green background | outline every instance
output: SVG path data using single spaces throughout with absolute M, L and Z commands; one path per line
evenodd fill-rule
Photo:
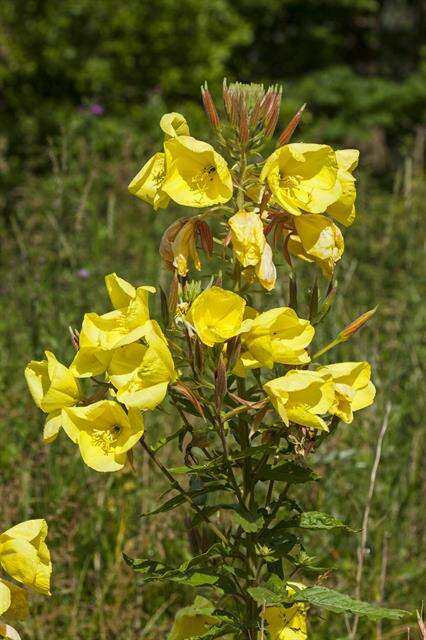
M 74 448 L 64 437 L 48 448 L 39 441 L 43 419 L 30 400 L 22 375 L 26 362 L 49 348 L 66 362 L 73 356 L 67 326 L 79 326 L 83 312 L 108 310 L 102 277 L 112 270 L 134 282 L 167 285 L 168 275 L 160 269 L 157 248 L 162 233 L 177 211 L 154 212 L 127 194 L 126 184 L 161 141 L 158 119 L 165 110 L 183 111 L 194 135 L 208 139 L 210 135 L 199 101 L 199 85 L 206 79 L 219 105 L 221 78 L 283 83 L 282 127 L 304 101 L 309 104 L 294 139 L 360 147 L 358 218 L 345 234 L 346 252 L 337 272 L 338 297 L 316 344 L 322 344 L 357 315 L 379 303 L 379 310 L 368 328 L 329 357 L 339 359 L 367 359 L 372 362 L 378 394 L 375 406 L 341 429 L 318 456 L 317 467 L 324 479 L 305 499 L 306 507 L 325 510 L 360 530 L 377 440 L 389 403 L 390 413 L 372 504 L 362 598 L 414 611 L 421 606 L 425 580 L 421 557 L 426 544 L 424 493 L 426 488 L 422 382 L 424 307 L 424 170 L 426 75 L 423 4 L 404 0 L 307 0 L 218 0 L 94 1 L 4 0 L 0 6 L 0 169 L 2 184 L 0 196 L 0 393 L 0 530 L 28 517 L 47 517 L 55 570 L 52 599 L 34 598 L 31 619 L 23 625 L 23 637 L 97 640 L 165 638 L 175 609 L 190 601 L 192 594 L 173 587 L 145 587 L 121 561 L 121 552 L 178 563 L 189 554 L 184 514 L 141 520 L 139 515 L 153 506 L 164 486 L 145 458 L 136 454 L 137 476 L 130 471 L 104 476 L 85 468 Z M 326 584 L 354 594 L 359 536 L 327 533 L 310 537 L 307 550 L 331 569 Z M 345 619 L 312 611 L 312 637 L 319 640 L 345 638 Z M 360 623 L 359 639 L 407 638 L 407 625 Z M 175 418 L 167 406 L 146 419 L 150 432 L 168 432 Z M 268 299 L 268 306 L 287 301 L 288 276 L 283 268 L 275 297 Z M 177 453 L 169 450 L 168 461 L 176 461 Z

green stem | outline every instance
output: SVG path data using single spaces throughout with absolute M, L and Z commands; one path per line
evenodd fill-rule
M 202 518 L 210 529 L 224 544 L 228 546 L 229 542 L 222 532 L 212 523 L 208 519 L 200 508 L 195 504 L 190 496 L 180 484 L 156 457 L 154 453 L 142 437 L 139 441 L 144 449 L 146 451 L 153 462 L 166 478 L 172 487 L 181 494 L 185 500 Z

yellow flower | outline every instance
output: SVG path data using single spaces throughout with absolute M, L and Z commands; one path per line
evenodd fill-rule
M 201 270 L 201 264 L 196 245 L 196 218 L 190 218 L 183 221 L 178 221 L 179 224 L 174 223 L 166 231 L 161 242 L 160 251 L 166 264 L 170 265 L 170 258 L 172 267 L 176 268 L 179 275 L 186 276 L 188 272 L 188 263 L 190 256 L 197 270 Z
M 144 201 L 152 205 L 155 210 L 168 207 L 170 199 L 163 189 L 164 180 L 166 175 L 166 157 L 164 153 L 158 152 L 148 160 L 138 173 L 132 180 L 128 186 L 129 192 Z
M 327 208 L 327 213 L 331 215 L 346 227 L 353 223 L 356 214 L 355 210 L 356 190 L 355 183 L 356 181 L 352 174 L 358 164 L 359 158 L 359 151 L 352 149 L 336 150 L 336 156 L 338 167 L 338 177 L 341 187 L 341 194 L 338 200 Z
M 266 242 L 264 234 L 264 230 L 262 221 L 259 215 L 253 212 L 240 210 L 227 221 L 231 229 L 231 238 L 234 252 L 237 258 L 243 267 L 254 266 L 260 262 Z
M 219 619 L 213 615 L 214 608 L 208 600 L 200 596 L 197 596 L 193 605 L 181 609 L 177 614 L 171 631 L 167 640 L 189 640 L 195 637 L 201 636 L 207 632 Z
M 136 341 L 143 337 L 146 330 L 145 325 L 149 318 L 148 294 L 156 292 L 153 287 L 141 286 L 136 289 L 131 285 L 114 274 L 110 274 L 106 279 L 107 288 L 112 302 L 116 309 L 101 316 L 95 313 L 89 313 L 85 314 L 79 338 L 79 349 L 70 367 L 71 372 L 78 377 L 88 377 L 101 374 L 106 371 L 114 350 L 122 346 Z M 126 305 L 121 308 L 116 307 L 122 303 Z
M 63 409 L 63 428 L 74 443 L 78 444 L 82 458 L 89 467 L 101 472 L 117 471 L 123 468 L 126 460 L 126 453 L 138 442 L 144 431 L 144 423 L 141 413 L 137 410 L 130 409 L 127 415 L 117 402 L 109 400 L 103 400 L 86 406 Z
M 165 138 L 166 140 L 173 137 L 177 137 L 182 135 L 189 136 L 190 132 L 187 122 L 184 116 L 179 113 L 174 112 L 164 114 L 160 120 L 160 127 L 165 134 Z
M 52 569 L 49 551 L 45 542 L 48 531 L 48 527 L 46 521 L 42 519 L 36 519 L 23 522 L 11 528 L 0 535 L 0 566 L 14 579 L 43 594 L 50 594 L 50 580 Z
M 0 616 L 4 616 L 5 619 L 16 620 L 23 620 L 29 616 L 27 591 L 9 581 L 0 579 Z M 0 637 L 8 637 L 2 629 L 2 624 L 0 621 Z
M 289 607 L 279 606 L 268 607 L 265 609 L 264 618 L 267 623 L 267 629 L 272 640 L 307 640 L 306 604 L 300 603 L 296 603 Z M 288 585 L 287 588 L 287 593 L 292 596 L 295 592 L 295 589 Z M 297 584 L 298 588 L 304 588 L 304 585 Z
M 246 368 L 255 368 L 264 366 L 272 369 L 273 363 L 292 364 L 307 364 L 310 360 L 306 348 L 312 340 L 315 332 L 313 327 L 308 320 L 300 319 L 292 308 L 283 307 L 271 309 L 258 315 L 250 324 L 250 329 L 242 335 L 243 352 L 241 358 L 242 365 Z
M 316 214 L 305 214 L 295 219 L 295 226 L 298 234 L 292 234 L 287 245 L 290 252 L 300 258 L 310 262 L 316 262 L 320 267 L 326 277 L 331 277 L 336 264 L 340 259 L 344 251 L 344 242 L 343 237 L 338 227 L 324 216 Z
M 353 420 L 353 412 L 369 406 L 373 403 L 376 391 L 374 384 L 370 381 L 371 375 L 371 368 L 368 362 L 344 362 L 321 367 L 318 371 L 319 375 L 325 376 L 330 375 L 335 383 L 335 401 L 333 405 L 330 409 L 330 413 L 336 415 L 346 423 L 350 424 Z
M 188 321 L 193 325 L 198 336 L 204 344 L 211 347 L 215 344 L 224 342 L 237 335 L 241 332 L 245 307 L 246 303 L 241 297 L 234 293 L 215 286 L 204 290 L 193 302 L 187 315 Z
M 265 240 L 263 224 L 259 215 L 253 212 L 241 210 L 229 219 L 228 223 L 231 229 L 231 238 L 234 252 L 238 260 L 246 270 L 243 274 L 246 279 L 250 281 L 256 278 L 265 289 L 270 290 L 274 288 L 276 280 L 276 270 L 273 260 L 272 249 Z
M 233 189 L 231 175 L 225 160 L 207 143 L 195 139 L 189 136 L 180 136 L 166 141 L 164 145 L 166 156 L 167 174 L 162 186 L 163 191 L 176 202 L 181 205 L 199 208 L 227 202 L 232 196 Z
M 56 358 L 54 354 L 49 351 L 45 351 L 46 359 L 41 361 L 31 361 L 27 366 L 25 370 L 25 377 L 31 394 L 36 405 L 46 413 L 49 413 L 67 406 L 73 406 L 80 400 L 80 391 L 78 382 L 67 367 L 61 364 Z
M 320 416 L 327 413 L 333 405 L 335 399 L 334 384 L 330 377 L 323 377 L 316 372 L 305 370 L 292 370 L 283 376 L 267 382 L 263 386 L 274 407 L 287 426 L 292 422 L 310 428 L 328 431 L 328 426 Z
M 165 338 L 158 324 L 154 320 L 146 324 L 150 327 L 146 332 L 145 338 L 147 346 L 138 343 L 126 346 L 115 351 L 108 368 L 109 379 L 117 389 L 117 399 L 129 408 L 137 408 L 141 410 L 152 410 L 163 401 L 167 391 L 168 385 L 176 379 L 176 374 L 172 357 Z
M 69 406 L 73 406 L 78 403 L 81 398 L 81 394 L 78 382 L 70 370 L 56 359 L 55 355 L 49 351 L 45 351 L 46 359 L 41 361 L 30 361 L 25 370 L 25 377 L 31 394 L 36 405 L 43 411 L 48 414 L 44 429 L 43 438 L 46 443 L 55 440 L 61 426 L 61 408 Z
M 340 183 L 337 178 L 338 167 L 335 153 L 332 148 L 326 145 L 299 143 L 294 143 L 279 148 L 267 159 L 260 177 L 261 182 L 267 181 L 275 199 L 285 210 L 294 215 L 298 216 L 304 211 L 312 213 L 322 213 L 340 197 L 341 191 Z

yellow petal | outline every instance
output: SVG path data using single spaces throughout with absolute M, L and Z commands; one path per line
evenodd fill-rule
M 188 136 L 180 136 L 166 141 L 164 145 L 166 155 L 167 175 L 161 188 L 178 204 L 199 208 L 227 202 L 232 196 L 232 178 L 226 162 L 223 157 L 218 154 L 211 145 Z
M 196 331 L 202 342 L 208 346 L 212 346 L 216 343 L 221 343 L 240 333 L 242 325 L 245 307 L 245 302 L 241 297 L 234 293 L 223 289 L 219 287 L 211 287 L 202 292 L 191 305 L 190 316 Z
M 259 215 L 253 212 L 241 210 L 227 220 L 231 230 L 231 238 L 233 249 L 238 260 L 244 267 L 257 265 L 260 261 L 266 243 L 264 233 L 264 229 L 262 221 Z
M 160 127 L 165 134 L 165 139 L 172 137 L 176 137 L 182 135 L 189 136 L 189 128 L 186 120 L 184 116 L 179 113 L 175 112 L 171 112 L 163 115 L 160 120 Z
M 159 152 L 149 159 L 139 172 L 130 183 L 128 187 L 129 192 L 139 198 L 152 205 L 155 210 L 167 207 L 170 199 L 163 189 L 166 172 L 166 158 L 164 153 Z
M 115 309 L 120 309 L 128 306 L 130 302 L 136 295 L 136 291 L 134 287 L 115 273 L 112 273 L 105 276 L 105 282 L 110 299 Z
M 279 148 L 268 158 L 261 173 L 261 182 L 268 181 L 271 190 L 274 198 L 286 211 L 297 216 L 303 211 L 311 213 L 322 213 L 341 196 L 341 185 L 337 178 L 338 168 L 336 155 L 331 147 L 324 145 L 301 143 L 293 143 Z
M 269 244 L 265 243 L 260 262 L 254 267 L 256 276 L 261 285 L 268 291 L 272 290 L 275 286 L 276 278 L 276 268 L 273 262 L 273 255 L 272 250 Z
M 47 416 L 43 432 L 43 439 L 44 443 L 51 443 L 56 439 L 60 429 L 62 425 L 62 413 L 61 409 L 51 413 Z
M 0 537 L 0 564 L 7 573 L 16 580 L 25 584 L 44 594 L 50 594 L 50 578 L 52 570 L 49 551 L 44 541 L 47 535 L 47 524 L 45 520 L 31 520 L 19 524 L 3 533 Z

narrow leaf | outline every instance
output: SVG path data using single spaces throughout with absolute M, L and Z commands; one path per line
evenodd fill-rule
M 297 602 L 307 602 L 315 606 L 337 613 L 351 613 L 361 616 L 365 616 L 372 620 L 376 621 L 382 619 L 398 620 L 409 614 L 406 611 L 397 609 L 388 609 L 353 599 L 352 597 L 324 587 L 315 586 L 300 591 L 294 596 L 293 600 Z

